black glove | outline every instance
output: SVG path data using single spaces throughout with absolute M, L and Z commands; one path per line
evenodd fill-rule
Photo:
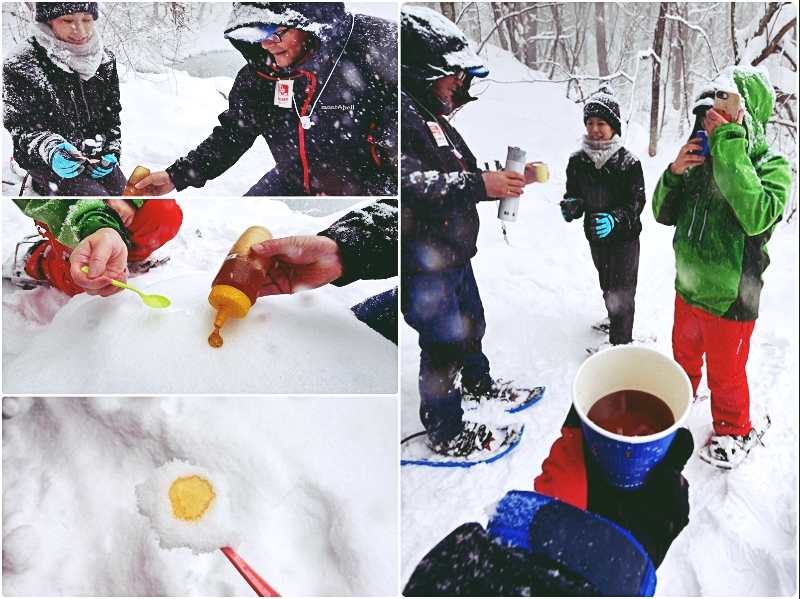
M 643 487 L 632 491 L 619 490 L 605 482 L 587 450 L 584 446 L 588 493 L 587 510 L 605 518 L 629 531 L 641 543 L 656 568 L 660 565 L 673 541 L 689 522 L 688 482 L 680 473 L 694 450 L 693 437 L 688 429 L 680 428 L 677 433 L 665 457 L 650 473 Z
M 560 202 L 562 216 L 566 222 L 570 222 L 575 219 L 583 215 L 583 199 L 579 198 L 569 198 Z

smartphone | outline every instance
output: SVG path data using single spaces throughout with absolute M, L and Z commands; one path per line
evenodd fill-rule
M 735 121 L 737 117 L 740 107 L 741 99 L 738 93 L 721 90 L 715 91 L 714 110 L 718 112 L 730 122 Z

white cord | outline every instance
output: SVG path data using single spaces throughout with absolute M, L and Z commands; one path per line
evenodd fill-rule
M 351 28 L 342 50 L 339 56 L 335 62 L 332 69 L 321 90 L 313 104 L 308 114 L 302 117 L 299 112 L 296 99 L 294 95 L 292 95 L 294 108 L 297 115 L 301 122 L 302 123 L 308 122 L 308 127 L 305 126 L 302 128 L 307 129 L 314 124 L 310 119 L 310 118 L 313 113 L 315 108 L 334 72 L 339 62 L 345 51 L 350 38 L 354 29 L 355 17 L 351 15 L 352 20 L 351 24 Z

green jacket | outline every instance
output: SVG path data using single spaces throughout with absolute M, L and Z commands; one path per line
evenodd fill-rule
M 14 201 L 24 214 L 46 225 L 58 242 L 74 249 L 82 240 L 102 228 L 112 228 L 118 232 L 128 247 L 130 247 L 129 235 L 118 214 L 101 199 L 55 200 L 35 200 L 15 199 Z M 139 209 L 146 200 L 139 199 L 130 200 Z
M 657 222 L 676 227 L 673 243 L 676 259 L 676 291 L 687 304 L 724 318 L 739 321 L 752 321 L 758 317 L 760 294 L 763 285 L 762 274 L 769 264 L 766 244 L 783 215 L 791 185 L 791 168 L 786 158 L 769 150 L 766 138 L 766 126 L 774 106 L 775 94 L 765 74 L 753 68 L 732 67 L 722 72 L 714 82 L 720 87 L 735 84 L 740 93 L 745 114 L 743 124 L 731 123 L 717 127 L 709 137 L 710 159 L 678 176 L 666 170 L 657 184 L 652 204 Z

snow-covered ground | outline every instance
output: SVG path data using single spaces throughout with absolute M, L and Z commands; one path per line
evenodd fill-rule
M 216 313 L 206 301 L 212 281 L 231 245 L 249 225 L 265 225 L 275 237 L 316 234 L 346 213 L 347 209 L 319 218 L 291 211 L 282 201 L 235 199 L 180 199 L 184 220 L 178 236 L 153 255 L 171 258 L 167 264 L 129 281 L 146 293 L 165 295 L 173 302 L 169 309 L 155 310 L 144 305 L 139 296 L 127 290 L 104 299 L 81 294 L 72 299 L 52 288 L 21 290 L 3 281 L 3 392 L 9 394 L 194 394 L 397 393 L 397 346 L 356 319 L 349 308 L 368 297 L 396 286 L 398 280 L 361 281 L 339 288 L 331 285 L 293 295 L 260 298 L 244 319 L 230 319 L 221 330 L 225 345 L 215 350 L 206 343 Z M 3 261 L 13 254 L 17 241 L 36 231 L 32 222 L 8 199 L 3 199 Z M 370 203 L 359 201 L 350 209 Z
M 162 549 L 149 519 L 138 511 L 135 487 L 153 476 L 155 469 L 176 458 L 207 470 L 211 480 L 224 479 L 229 505 L 229 520 L 240 540 L 232 548 L 283 596 L 392 596 L 396 594 L 398 549 L 397 404 L 395 397 L 353 397 L 293 398 L 190 397 L 176 398 L 3 398 L 3 596 L 254 596 L 251 589 L 219 550 L 195 556 L 190 548 Z
M 482 163 L 505 160 L 507 145 L 526 149 L 529 161 L 540 160 L 550 165 L 550 182 L 529 186 L 521 201 L 518 222 L 507 224 L 510 246 L 504 242 L 495 202 L 479 205 L 482 226 L 473 265 L 486 312 L 487 332 L 483 343 L 495 377 L 512 379 L 521 386 L 548 386 L 542 402 L 515 415 L 481 413 L 490 421 L 524 422 L 526 429 L 520 445 L 508 456 L 492 464 L 463 469 L 403 467 L 401 475 L 401 587 L 405 584 L 419 560 L 443 537 L 464 522 L 487 523 L 490 507 L 511 489 L 530 490 L 569 409 L 571 382 L 589 347 L 603 340 L 589 328 L 606 315 L 601 292 L 580 223 L 565 224 L 559 210 L 569 155 L 578 148 L 583 132 L 582 107 L 565 99 L 561 83 L 512 83 L 537 76 L 499 50 L 488 48 L 491 84 L 476 86 L 480 99 L 464 107 L 453 122 Z M 690 483 L 691 522 L 674 543 L 658 572 L 657 595 L 783 596 L 797 594 L 798 452 L 798 244 L 796 223 L 780 225 L 768 246 L 772 262 L 765 274 L 760 316 L 753 335 L 748 370 L 754 415 L 766 407 L 774 422 L 761 447 L 757 447 L 738 470 L 724 473 L 692 457 L 683 473 Z M 649 199 L 644 212 L 634 337 L 656 339 L 651 346 L 671 356 L 671 331 L 674 301 L 674 259 L 671 243 L 673 230 L 654 222 L 649 200 L 658 179 L 683 142 L 661 142 L 657 156 L 647 157 L 647 131 L 632 125 L 625 145 L 642 160 Z M 419 418 L 417 333 L 403 323 L 401 334 L 401 437 L 423 430 Z M 711 433 L 710 401 L 695 405 L 688 424 L 699 447 Z

